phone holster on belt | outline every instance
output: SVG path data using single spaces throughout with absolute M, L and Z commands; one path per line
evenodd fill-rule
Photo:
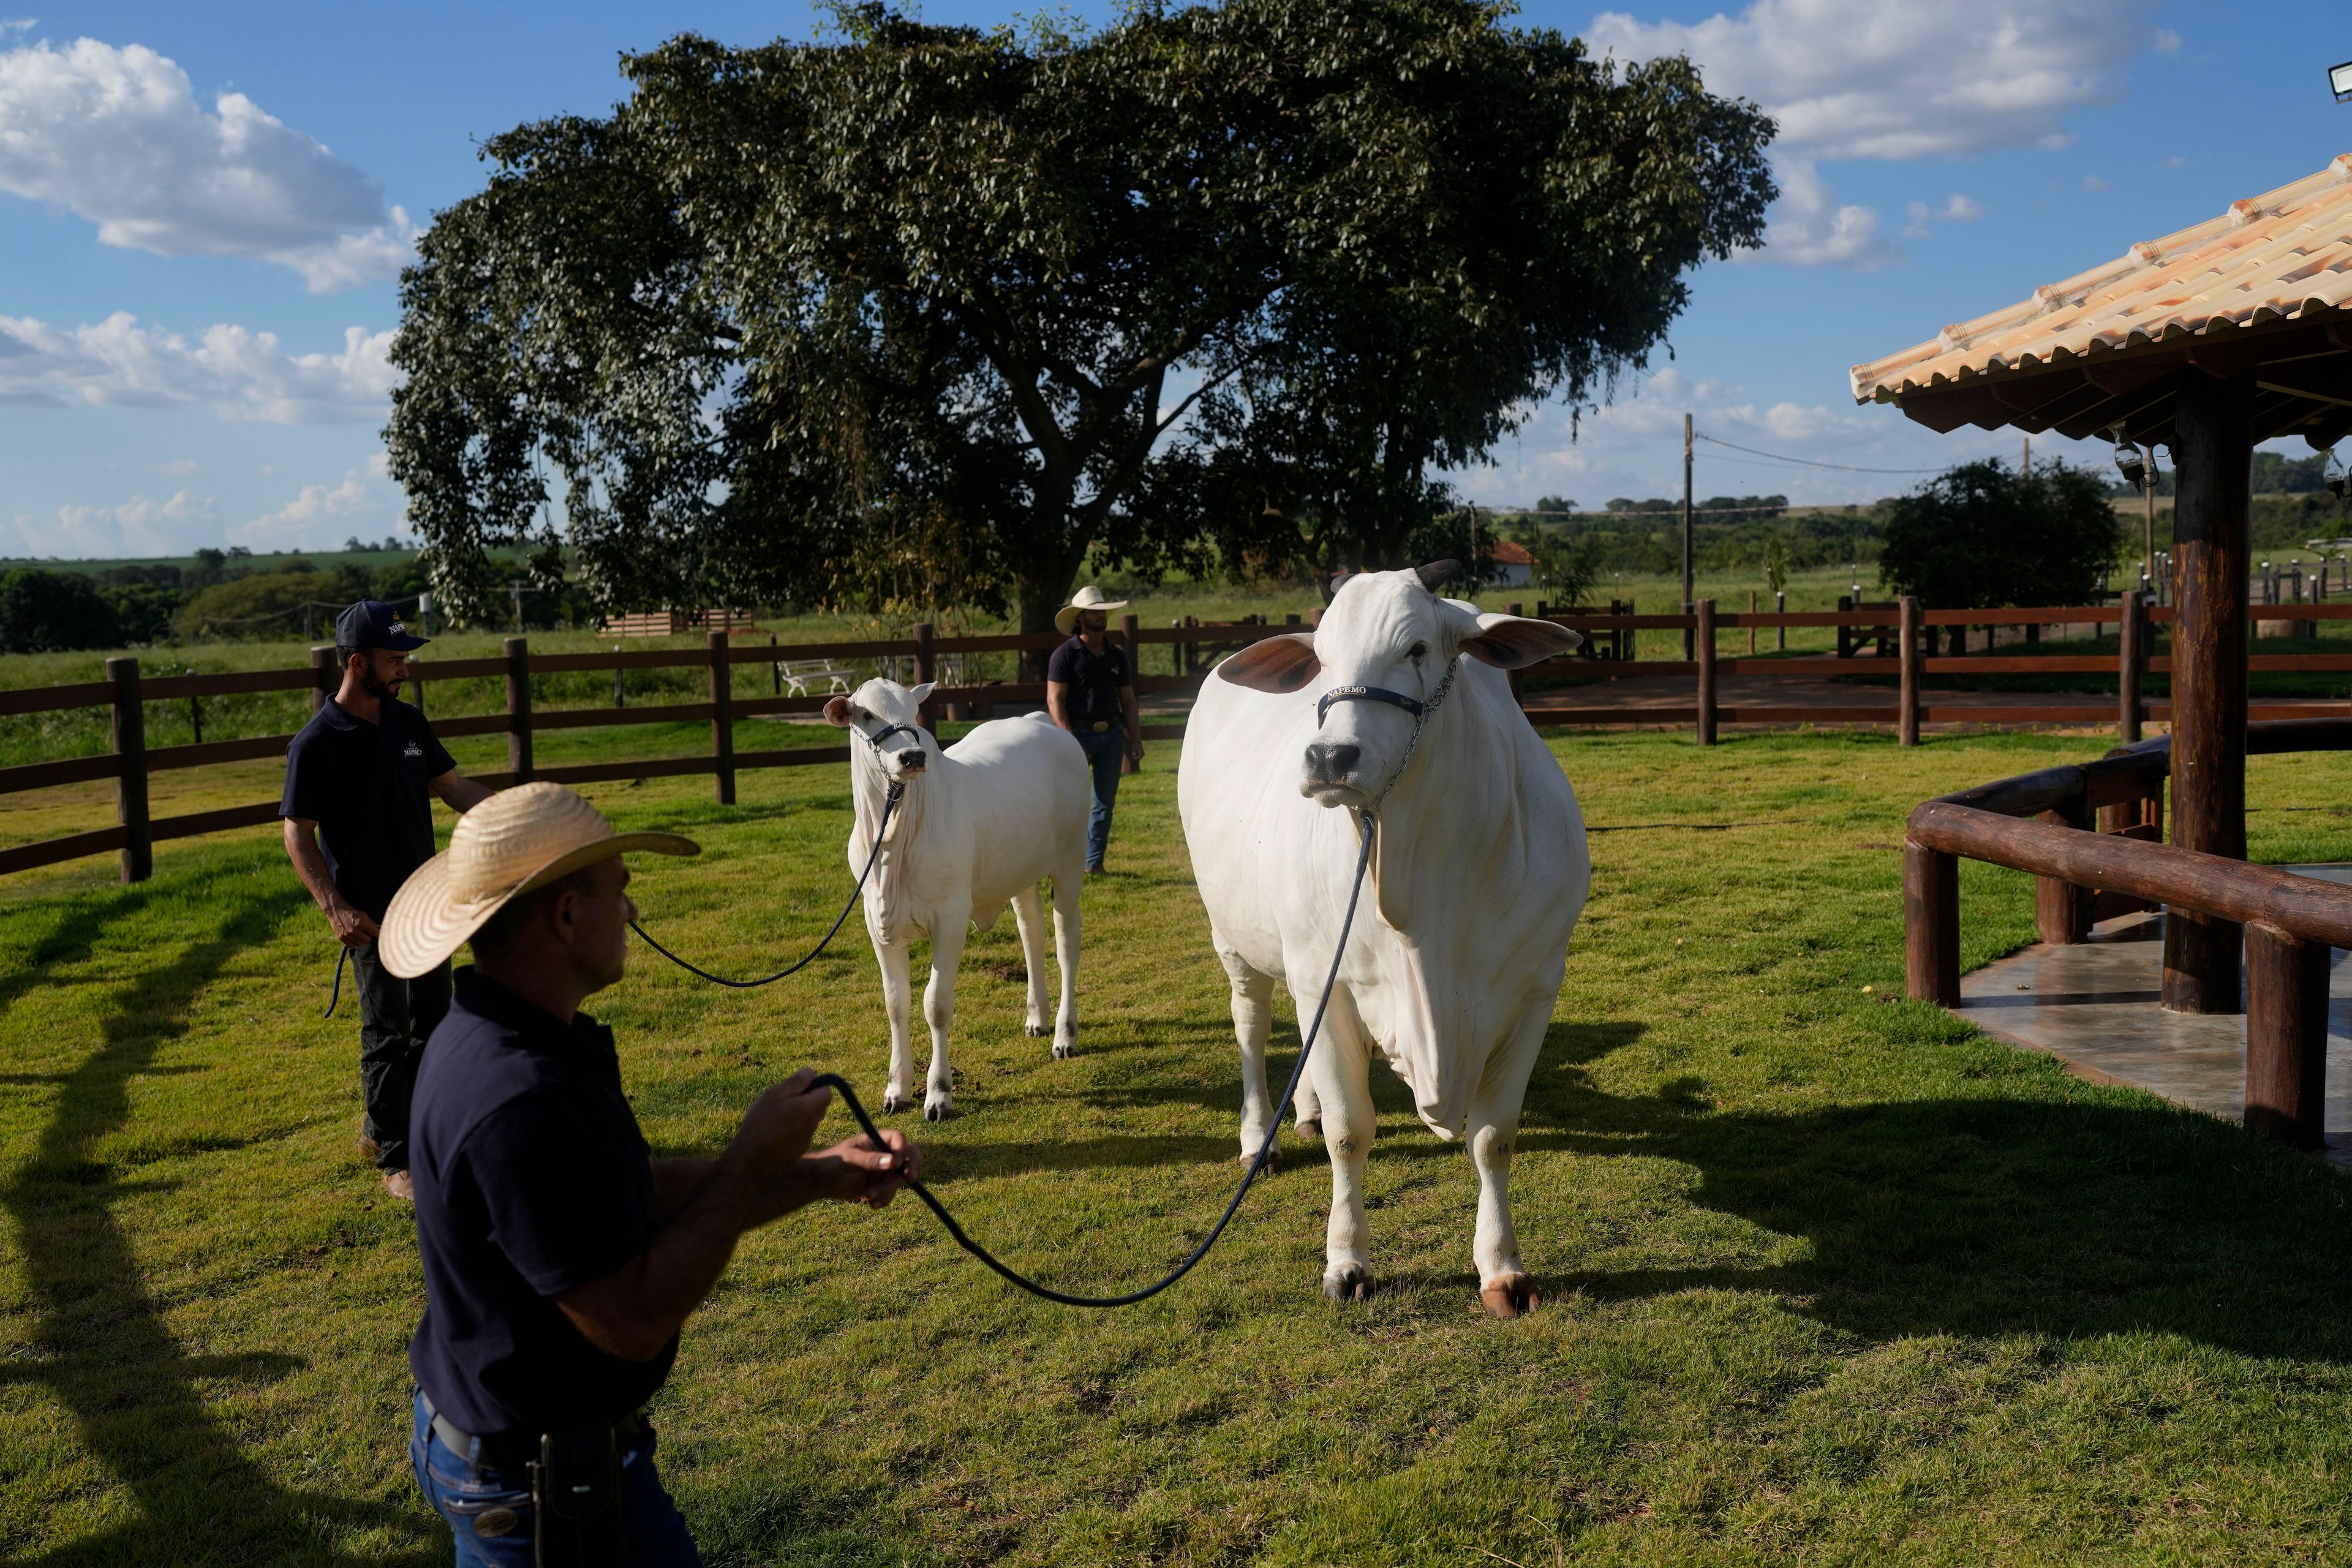
M 536 1568 L 628 1568 L 629 1546 L 623 1507 L 621 1452 L 615 1431 L 610 1425 L 553 1431 L 542 1435 L 540 1459 L 529 1467 L 533 1504 Z

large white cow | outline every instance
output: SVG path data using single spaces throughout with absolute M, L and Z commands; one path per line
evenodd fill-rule
M 1273 1113 L 1264 1064 L 1275 981 L 1288 984 L 1305 1026 L 1329 969 L 1358 856 L 1359 811 L 1376 801 L 1379 827 L 1372 868 L 1299 1101 L 1299 1131 L 1323 1133 L 1334 1175 L 1323 1289 L 1335 1300 L 1361 1299 L 1370 1289 L 1362 1174 L 1375 1129 L 1367 1064 L 1377 1052 L 1410 1087 L 1420 1118 L 1443 1140 L 1466 1137 L 1481 1185 L 1474 1252 L 1486 1309 L 1507 1318 L 1535 1306 L 1538 1294 L 1521 1264 L 1508 1206 L 1507 1174 L 1524 1091 L 1552 1013 L 1570 933 L 1587 898 L 1591 867 L 1580 811 L 1560 767 L 1529 726 L 1501 672 L 1573 648 L 1582 639 L 1552 623 L 1487 614 L 1432 591 L 1454 568 L 1444 563 L 1412 572 L 1359 574 L 1343 584 L 1315 632 L 1263 640 L 1220 664 L 1192 710 L 1180 767 L 1180 810 L 1217 953 L 1228 971 L 1245 1085 L 1241 1139 L 1244 1161 L 1256 1152 Z M 1409 705 L 1430 705 L 1424 726 Z
M 1053 1029 L 1055 1058 L 1070 1057 L 1076 1043 L 1075 981 L 1081 943 L 1080 902 L 1089 795 L 1087 766 L 1078 742 L 1042 714 L 983 723 L 947 749 L 918 724 L 919 708 L 933 688 L 875 679 L 825 704 L 825 718 L 853 733 L 851 766 L 856 818 L 847 850 L 853 873 L 866 868 L 890 784 L 905 786 L 864 895 L 866 922 L 882 975 L 892 1046 L 884 1109 L 894 1113 L 909 1104 L 914 1065 L 909 1022 L 910 942 L 926 935 L 931 942 L 931 970 L 923 1005 L 933 1045 L 923 1108 L 929 1121 L 950 1113 L 952 1084 L 948 1048 L 956 977 L 970 921 L 984 932 L 1008 901 L 1014 910 L 1027 972 L 1027 1034 L 1047 1034 L 1041 879 L 1054 886 L 1052 918 L 1061 987 Z

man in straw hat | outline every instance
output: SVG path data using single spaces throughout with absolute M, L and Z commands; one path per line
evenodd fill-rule
M 410 677 L 407 656 L 428 640 L 409 633 L 394 608 L 379 600 L 362 600 L 343 610 L 334 626 L 341 684 L 289 745 L 280 814 L 287 853 L 352 962 L 361 1020 L 362 1152 L 376 1163 L 387 1191 L 403 1199 L 411 1195 L 407 1141 L 410 1097 L 424 1045 L 449 1004 L 449 973 L 443 965 L 404 980 L 387 972 L 378 952 L 379 923 L 396 888 L 435 852 L 431 799 L 436 796 L 461 815 L 490 795 L 486 785 L 462 777 L 419 709 L 398 700 L 398 689 Z
M 421 1489 L 455 1531 L 460 1564 L 696 1563 L 692 1537 L 655 1473 L 653 1436 L 641 1410 L 670 1372 L 681 1325 L 714 1286 L 740 1235 L 823 1197 L 881 1206 L 917 1172 L 919 1153 L 897 1132 L 806 1152 L 831 1096 L 803 1071 L 762 1092 L 717 1159 L 653 1159 L 624 1092 L 613 1032 L 577 1009 L 583 999 L 623 977 L 632 905 L 623 853 L 697 854 L 693 841 L 663 832 L 618 835 L 588 801 L 563 786 L 534 782 L 494 796 L 461 819 L 448 847 L 402 885 L 383 922 L 383 962 L 398 975 L 426 973 L 470 940 L 476 963 L 457 972 L 453 1005 L 425 1051 L 411 1119 L 412 1168 L 427 1305 L 409 1351 L 416 1384 L 410 1454 Z
M 1140 763 L 1143 753 L 1139 710 L 1126 652 L 1107 639 L 1108 611 L 1123 607 L 1127 601 L 1110 600 L 1092 584 L 1081 587 L 1055 616 L 1055 626 L 1069 639 L 1053 651 L 1047 667 L 1047 705 L 1052 721 L 1079 740 L 1091 771 L 1093 800 L 1089 816 L 1087 855 L 1089 874 L 1102 873 L 1123 758 Z

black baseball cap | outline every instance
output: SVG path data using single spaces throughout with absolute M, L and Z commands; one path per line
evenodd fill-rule
M 382 601 L 368 599 L 352 605 L 338 616 L 335 631 L 336 645 L 348 648 L 382 648 L 398 651 L 410 651 L 422 647 L 429 640 L 408 633 L 397 612 Z

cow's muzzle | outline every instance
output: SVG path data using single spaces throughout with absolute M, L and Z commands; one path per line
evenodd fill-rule
M 1318 741 L 1308 743 L 1304 751 L 1305 773 L 1300 792 L 1323 800 L 1326 796 L 1360 790 L 1359 772 L 1362 759 L 1361 746 L 1349 742 Z
M 927 769 L 927 752 L 919 748 L 912 748 L 894 754 L 899 774 L 919 773 Z

